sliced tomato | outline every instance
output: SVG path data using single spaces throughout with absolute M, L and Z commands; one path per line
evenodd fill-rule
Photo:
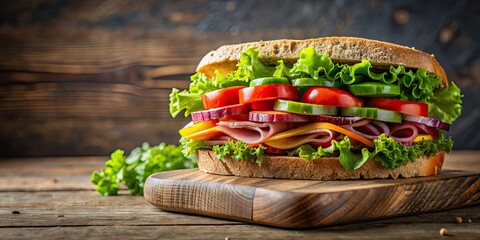
M 179 130 L 180 135 L 183 137 L 202 131 L 213 127 L 216 126 L 217 120 L 207 120 L 209 121 L 204 121 L 196 123 L 190 126 L 185 127 Z
M 298 91 L 296 88 L 289 84 L 267 84 L 263 85 L 260 85 L 252 87 L 248 87 L 244 88 L 239 91 L 239 103 L 249 103 L 259 101 L 280 99 L 299 100 L 299 96 Z
M 305 103 L 308 103 L 322 105 L 342 107 L 362 107 L 364 102 L 363 99 L 356 97 L 350 93 L 346 91 L 336 88 L 315 86 L 309 88 L 303 95 L 301 101 Z
M 268 145 L 264 143 L 260 143 L 262 144 L 250 144 L 248 146 L 253 148 L 257 148 L 260 145 L 264 146 L 265 148 L 265 153 L 280 154 L 284 155 L 287 154 L 287 150 L 283 149 L 279 149 Z
M 326 148 L 331 146 L 331 142 L 333 139 L 329 141 L 324 143 L 312 142 L 308 143 L 311 145 L 318 148 L 319 147 Z
M 406 100 L 398 100 L 382 98 L 373 98 L 368 102 L 367 106 L 376 108 L 389 110 L 411 115 L 426 117 L 428 117 L 428 105 L 424 103 L 408 101 Z
M 264 111 L 273 110 L 274 105 L 276 100 L 264 100 L 260 101 L 257 101 L 251 102 L 251 109 L 254 110 L 260 110 Z
M 205 110 L 206 109 L 216 108 L 220 107 L 238 104 L 239 102 L 238 94 L 240 89 L 245 88 L 244 86 L 232 86 L 234 87 L 230 87 L 209 92 L 202 95 L 202 102 Z
M 287 154 L 287 150 L 275 148 L 267 145 L 266 144 L 262 144 L 266 147 L 265 152 L 268 153 L 275 154 L 279 154 L 283 155 Z

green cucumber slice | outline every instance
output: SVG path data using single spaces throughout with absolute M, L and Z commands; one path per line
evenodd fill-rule
M 279 99 L 275 102 L 274 109 L 280 111 L 288 112 L 293 113 L 311 115 L 336 115 L 338 112 L 338 107 L 332 106 L 320 105 L 305 103 Z
M 402 122 L 402 114 L 398 112 L 387 110 L 380 109 L 376 108 L 372 108 L 348 107 L 344 107 L 346 108 L 341 108 L 340 113 L 341 116 L 354 116 L 366 118 L 383 121 L 387 122 L 400 123 Z
M 322 79 L 315 80 L 311 78 L 299 78 L 297 79 L 293 79 L 292 81 L 292 85 L 298 87 L 304 87 L 317 86 L 334 87 L 338 88 L 341 85 L 339 81 L 333 81 L 335 82 L 330 81 L 325 78 L 320 78 Z
M 269 84 L 288 84 L 290 83 L 288 79 L 287 78 L 279 77 L 265 77 L 261 78 L 258 78 L 251 81 L 249 86 L 251 87 L 260 85 Z
M 387 97 L 396 96 L 400 95 L 400 87 L 397 85 L 388 84 L 377 82 L 362 82 L 364 83 L 349 85 L 347 86 L 349 91 L 353 94 L 357 96 L 368 97 Z

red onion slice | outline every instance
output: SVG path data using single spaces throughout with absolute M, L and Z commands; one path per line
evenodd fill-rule
M 413 125 L 416 126 L 419 131 L 419 133 L 422 133 L 430 135 L 434 137 L 434 138 L 438 137 L 438 129 L 433 127 L 428 126 L 421 123 L 415 122 L 413 122 L 409 121 L 408 123 Z
M 389 137 L 390 135 L 390 129 L 384 122 L 378 121 L 373 121 L 372 124 L 377 126 L 383 131 L 379 134 L 384 133 L 386 137 Z
M 357 128 L 361 128 L 362 131 L 360 131 L 355 128 L 357 127 L 349 126 L 341 126 L 344 128 L 352 132 L 362 136 L 368 139 L 372 140 L 378 138 L 378 137 L 380 134 L 380 133 L 377 128 L 370 124 L 366 124 Z
M 407 123 L 402 123 L 394 125 L 391 129 L 390 136 L 391 137 L 397 141 L 402 143 L 406 145 L 407 144 L 410 142 L 412 142 L 418 135 L 418 130 L 414 125 Z M 395 134 L 402 130 L 407 130 L 405 129 L 410 129 L 411 131 L 411 135 L 407 137 L 396 137 Z
M 250 109 L 250 105 L 248 104 L 235 104 L 237 105 L 232 105 L 224 107 L 215 108 L 193 112 L 191 114 L 193 122 L 198 122 L 217 119 L 231 115 L 235 115 L 247 113 Z
M 409 121 L 421 123 L 431 127 L 438 128 L 448 131 L 450 126 L 450 125 L 441 121 L 434 119 L 426 117 L 409 115 L 404 115 L 404 118 L 402 118 L 406 121 Z

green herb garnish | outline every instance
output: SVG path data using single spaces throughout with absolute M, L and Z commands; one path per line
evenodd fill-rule
M 104 196 L 111 195 L 117 195 L 121 182 L 127 187 L 132 195 L 143 195 L 143 189 L 145 181 L 151 174 L 163 171 L 178 169 L 193 168 L 197 166 L 196 160 L 194 155 L 187 157 L 182 153 L 182 147 L 171 145 L 162 144 L 155 146 L 151 146 L 145 142 L 141 147 L 137 147 L 132 150 L 128 156 L 125 156 L 124 151 L 119 149 L 112 153 L 109 160 L 105 164 L 105 168 L 98 172 L 93 172 L 91 181 L 95 186 L 95 190 Z

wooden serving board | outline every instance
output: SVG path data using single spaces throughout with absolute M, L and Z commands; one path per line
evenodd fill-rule
M 231 219 L 286 228 L 307 228 L 377 219 L 382 218 L 462 207 L 480 203 L 480 173 L 448 170 L 442 171 L 438 176 L 418 178 L 390 180 L 354 180 L 332 181 L 290 180 L 277 179 L 247 178 L 206 174 L 195 169 L 186 169 L 158 173 L 149 177 L 145 183 L 144 194 L 147 201 L 163 210 Z

